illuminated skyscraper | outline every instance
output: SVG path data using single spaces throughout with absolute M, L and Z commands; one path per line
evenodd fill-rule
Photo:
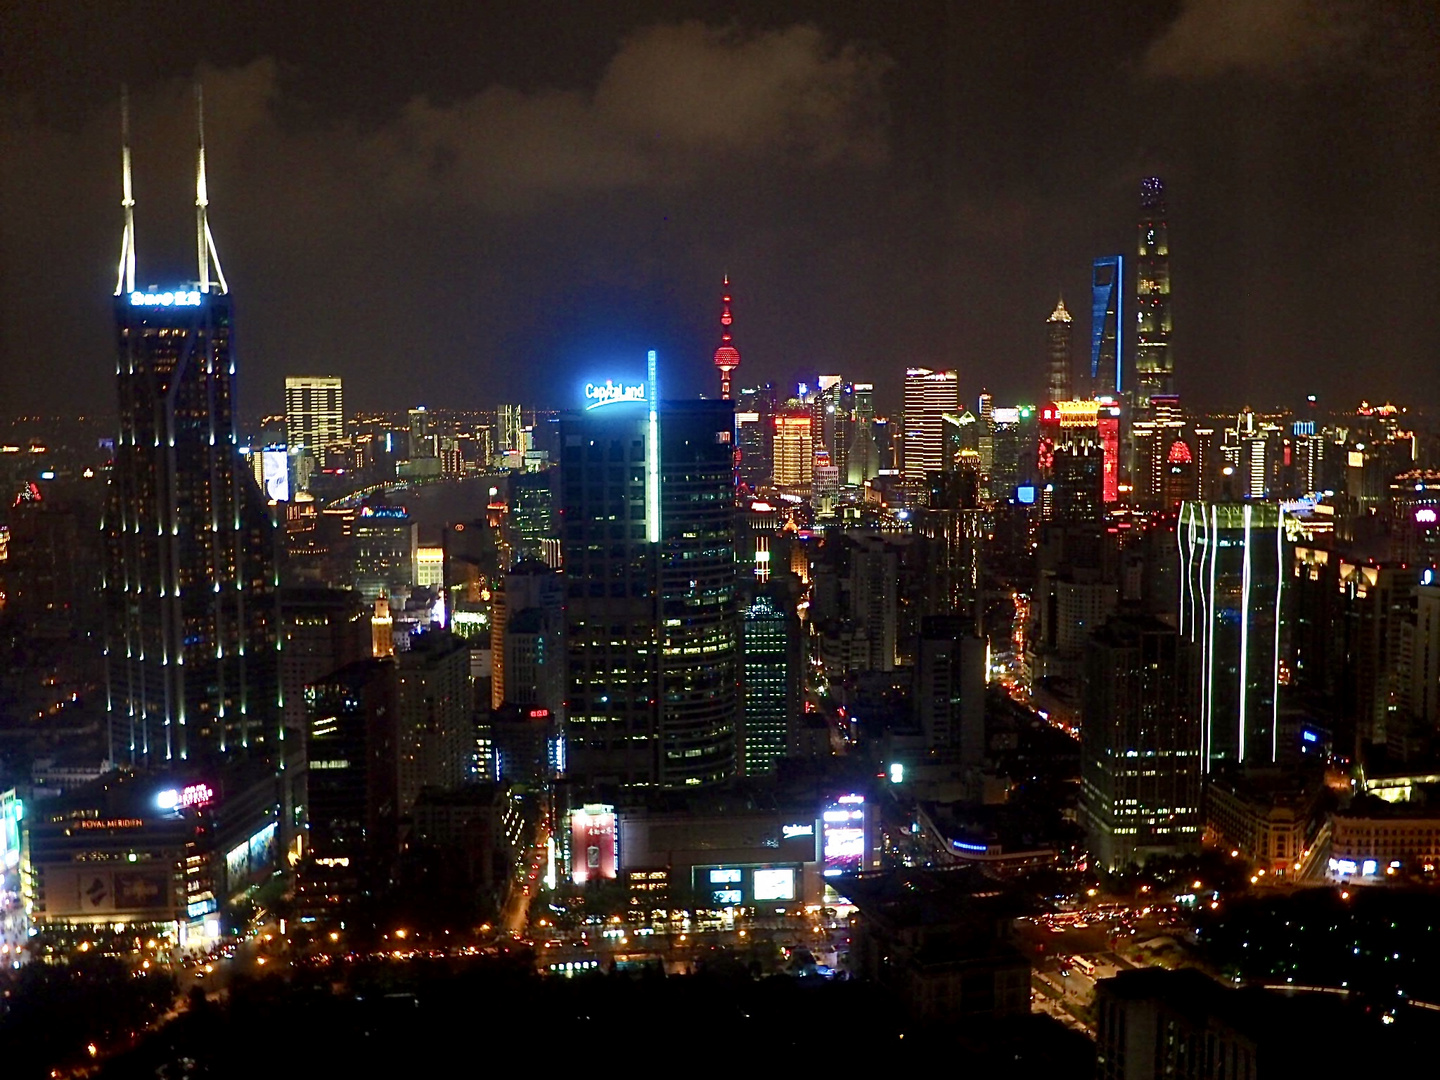
M 748 776 L 773 772 L 776 762 L 792 751 L 795 743 L 795 731 L 802 714 L 802 636 L 794 607 L 781 589 L 760 592 L 742 611 L 743 693 L 741 752 L 741 772 Z
M 127 117 L 123 156 L 125 228 L 114 303 L 118 347 L 117 380 L 120 425 L 103 523 L 107 552 L 105 572 L 107 703 L 111 760 L 182 759 L 284 739 L 280 720 L 276 570 L 277 529 L 237 449 L 232 303 L 209 226 L 202 118 L 196 177 L 198 280 L 169 288 L 137 289 Z
M 715 400 L 655 402 L 645 387 L 591 386 L 590 407 L 561 417 L 560 509 L 562 558 L 566 573 L 568 715 L 565 720 L 567 773 L 579 782 L 675 788 L 720 782 L 735 772 L 739 681 L 739 628 L 732 469 L 733 403 Z
M 1164 185 L 1159 177 L 1148 177 L 1141 182 L 1141 216 L 1139 228 L 1136 286 L 1137 334 L 1135 357 L 1135 388 L 1137 410 L 1148 412 L 1149 398 L 1174 394 L 1174 360 L 1170 348 L 1171 323 L 1169 254 Z
M 342 380 L 337 376 L 291 376 L 285 378 L 285 404 L 288 447 L 292 452 L 300 447 L 311 451 L 318 464 L 324 466 L 326 451 L 344 440 L 344 422 Z
M 808 413 L 789 411 L 776 415 L 774 419 L 775 429 L 773 443 L 774 465 L 774 482 L 780 488 L 808 492 L 812 485 L 814 459 L 812 441 L 813 417 Z
M 924 484 L 926 472 L 939 472 L 943 469 L 944 415 L 960 413 L 958 374 L 954 371 L 935 371 L 925 368 L 907 368 L 904 386 L 903 478 L 907 484 Z
M 727 274 L 724 279 L 723 285 L 721 323 L 721 343 L 714 355 L 714 366 L 720 370 L 720 396 L 722 400 L 730 400 L 732 396 L 731 389 L 732 373 L 740 364 L 741 359 L 739 351 L 733 345 L 731 330 L 733 319 L 731 304 L 730 285 Z
M 1185 502 L 1181 507 L 1177 530 L 1181 577 L 1179 630 L 1187 641 L 1199 646 L 1199 706 L 1202 771 L 1208 773 L 1225 763 L 1253 766 L 1274 763 L 1278 747 L 1281 602 L 1285 564 L 1285 538 L 1281 510 L 1275 504 Z
M 1128 332 L 1123 309 L 1124 263 L 1122 254 L 1096 258 L 1092 271 L 1091 377 L 1093 394 L 1097 397 L 1121 394 L 1126 388 L 1124 382 L 1124 345 Z
M 1087 642 L 1081 748 L 1081 815 L 1091 852 L 1099 866 L 1112 872 L 1155 855 L 1174 855 L 1199 849 L 1201 834 L 1200 738 L 1196 702 L 1198 685 L 1194 675 L 1196 648 L 1172 627 L 1149 615 L 1112 616 Z
M 1047 393 L 1049 401 L 1059 401 L 1070 400 L 1072 396 L 1072 337 L 1073 321 L 1060 297 L 1055 308 L 1046 321 L 1046 336 L 1049 361 Z

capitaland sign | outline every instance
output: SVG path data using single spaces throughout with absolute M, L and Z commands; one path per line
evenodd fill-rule
M 782 834 L 785 839 L 790 839 L 800 837 L 808 837 L 813 836 L 814 830 L 813 824 L 786 824 L 782 826 Z
M 587 383 L 584 392 L 585 397 L 589 403 L 585 408 L 592 409 L 605 405 L 623 402 L 642 402 L 647 400 L 646 383 L 630 384 L 616 383 L 607 379 L 604 384 Z
M 130 305 L 143 307 L 200 306 L 202 294 L 199 290 L 179 291 L 151 292 L 134 291 L 129 294 Z

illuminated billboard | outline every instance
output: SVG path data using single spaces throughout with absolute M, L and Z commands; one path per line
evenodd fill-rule
M 833 877 L 863 869 L 865 861 L 866 841 L 864 795 L 850 794 L 841 796 L 826 807 L 822 815 L 823 876 Z
M 262 450 L 262 471 L 263 485 L 266 497 L 274 501 L 289 501 L 290 495 L 288 451 L 282 447 L 268 447 Z
M 44 868 L 45 913 L 48 918 L 123 914 L 134 917 L 164 921 L 175 918 L 181 908 L 174 875 L 165 866 L 143 870 L 90 869 L 68 864 L 52 864 Z
M 618 868 L 617 821 L 613 806 L 606 804 L 587 804 L 571 812 L 571 876 L 574 884 L 583 885 L 592 880 L 614 880 L 617 876 Z
M 215 792 L 209 785 L 202 783 L 189 784 L 181 789 L 165 789 L 156 796 L 156 805 L 163 810 L 177 811 L 200 808 L 208 805 L 215 800 Z
M 202 292 L 196 290 L 177 290 L 161 292 L 146 292 L 134 291 L 129 294 L 130 305 L 138 307 L 197 307 L 201 305 Z
M 232 896 L 243 890 L 257 878 L 265 876 L 276 867 L 276 823 L 270 823 L 243 842 L 230 849 L 226 855 L 226 876 L 228 892 Z
M 795 872 L 794 868 L 768 868 L 754 870 L 752 892 L 755 901 L 793 901 L 796 897 L 796 887 Z
M 638 383 L 617 383 L 608 379 L 603 384 L 587 383 L 583 394 L 588 402 L 586 409 L 592 409 L 605 405 L 623 402 L 644 402 L 648 400 L 646 384 L 642 381 Z

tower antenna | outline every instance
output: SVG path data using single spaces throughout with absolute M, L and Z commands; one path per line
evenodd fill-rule
M 216 246 L 209 226 L 207 213 L 208 199 L 205 159 L 203 87 L 198 82 L 195 89 L 196 95 L 198 142 L 196 188 L 196 209 L 197 249 L 200 291 L 207 294 L 210 290 L 212 262 L 220 293 L 228 293 L 228 286 L 222 270 Z
M 117 274 L 116 297 L 134 291 L 136 255 L 133 211 L 134 203 L 132 185 L 128 86 L 121 84 L 122 176 L 123 192 L 122 203 L 124 222 L 122 245 Z

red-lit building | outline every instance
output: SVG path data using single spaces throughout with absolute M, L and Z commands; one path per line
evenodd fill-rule
M 1049 479 L 1056 449 L 1082 450 L 1088 447 L 1099 447 L 1103 455 L 1102 501 L 1107 505 L 1118 503 L 1119 496 L 1120 406 L 1107 400 L 1073 400 L 1048 403 L 1041 408 L 1040 431 L 1037 460 L 1043 478 Z

